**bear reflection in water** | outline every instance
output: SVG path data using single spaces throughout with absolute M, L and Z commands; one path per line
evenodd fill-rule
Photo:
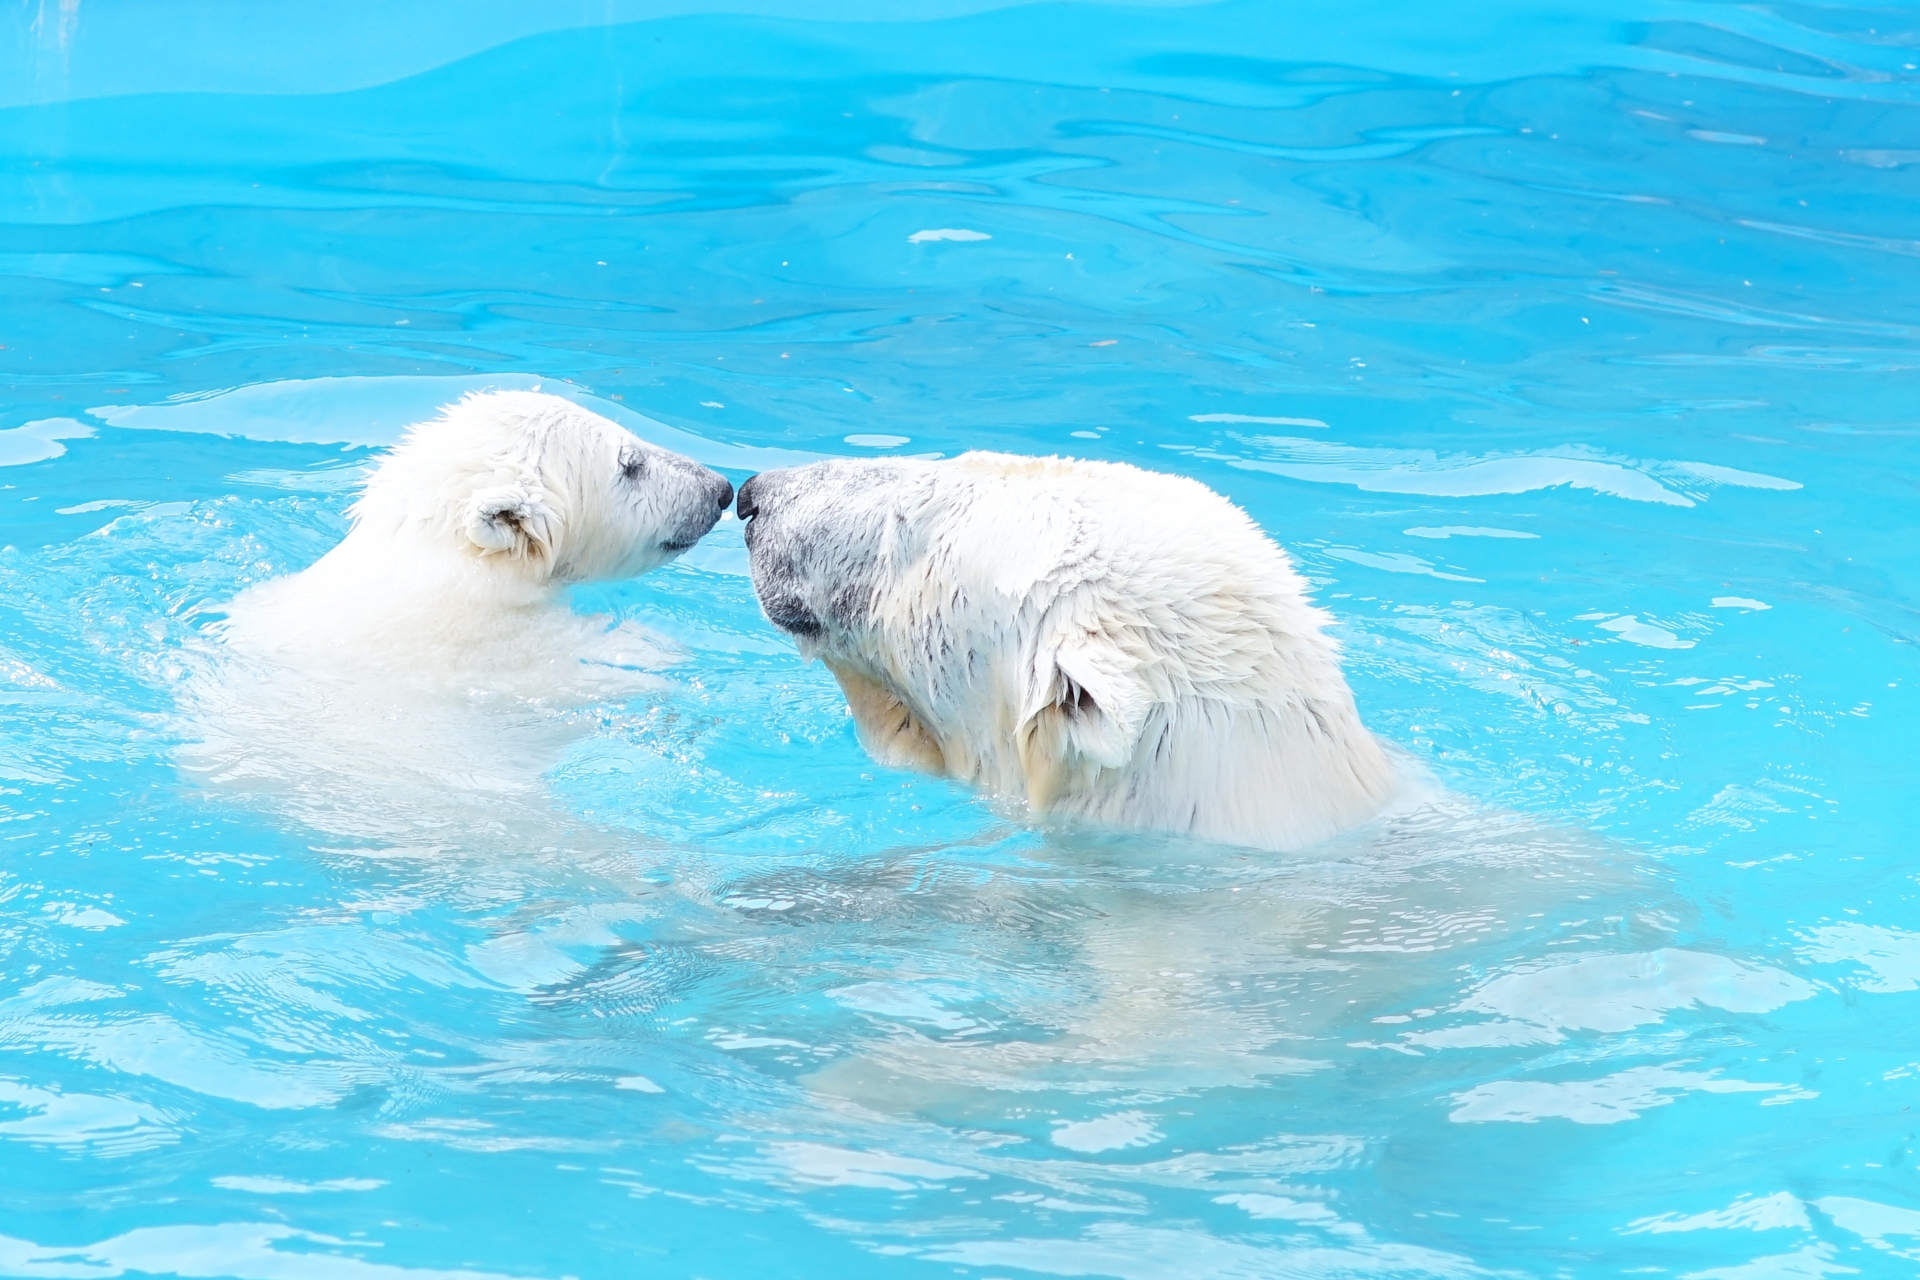
M 840 460 L 764 473 L 744 484 L 740 497 L 754 584 L 767 616 L 837 677 L 867 749 L 879 761 L 953 776 L 1047 813 L 1274 850 L 1301 848 L 1373 819 L 1403 788 L 1395 765 L 1361 723 L 1325 623 L 1286 554 L 1241 511 L 1199 482 L 1119 464 L 974 453 L 950 461 Z
M 669 562 L 708 533 L 733 499 L 732 485 L 718 473 L 634 436 L 619 425 L 555 395 L 507 390 L 469 396 L 407 432 L 367 480 L 346 538 L 308 569 L 253 586 L 230 602 L 218 652 L 187 696 L 198 730 L 184 763 L 214 784 L 293 796 L 324 827 L 382 825 L 365 786 L 394 793 L 388 816 L 403 826 L 436 810 L 433 797 L 476 791 L 502 797 L 529 789 L 574 731 L 552 711 L 659 685 L 649 671 L 670 658 L 658 642 L 633 624 L 573 614 L 561 597 L 568 584 L 633 577 Z
M 815 1094 L 959 1125 L 991 1125 L 1015 1096 L 1077 1095 L 1068 1115 L 1153 1095 L 1173 1096 L 1208 1087 L 1255 1087 L 1265 1078 L 1322 1071 L 1351 1059 L 1355 1040 L 1398 1052 L 1432 1043 L 1536 1044 L 1560 1038 L 1545 1013 L 1535 1022 L 1491 1019 L 1474 990 L 1525 944 L 1567 931 L 1627 950 L 1671 946 L 1684 911 L 1620 849 L 1586 835 L 1436 794 L 1426 804 L 1295 855 L 1267 856 L 1164 837 L 1054 830 L 1017 868 L 957 867 L 946 884 L 929 885 L 926 865 L 903 932 L 921 940 L 914 964 L 870 962 L 823 987 L 873 1029 L 805 1078 Z M 792 928 L 821 924 L 823 888 L 791 873 L 783 881 L 739 887 L 737 893 L 784 894 Z M 942 930 L 929 918 L 963 909 L 969 923 Z M 926 980 L 943 972 L 970 975 L 960 984 Z M 903 1004 L 912 993 L 942 1018 Z

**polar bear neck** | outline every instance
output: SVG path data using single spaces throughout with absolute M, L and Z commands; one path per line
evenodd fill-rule
M 565 582 L 543 563 L 486 553 L 469 543 L 447 538 L 439 531 L 410 524 L 394 529 L 376 529 L 362 523 L 313 567 L 317 579 L 336 579 L 377 609 L 409 611 L 411 601 L 437 612 L 479 618 L 499 609 L 536 608 L 554 604 Z
M 1221 673 L 1234 662 L 1192 663 L 1164 653 L 1148 659 L 1149 705 L 1140 718 L 1137 741 L 1124 760 L 1115 763 L 1076 753 L 1045 721 L 1007 724 L 1016 717 L 1002 714 L 993 746 L 1010 741 L 1013 750 L 944 750 L 949 761 L 970 760 L 979 784 L 1024 797 L 1036 812 L 1086 818 L 1106 825 L 1174 832 L 1204 839 L 1275 849 L 1302 848 L 1366 821 L 1390 799 L 1395 773 L 1376 739 L 1365 728 L 1327 642 L 1316 631 L 1306 643 L 1278 648 L 1243 670 Z
M 1329 700 L 1307 699 L 1280 705 L 1249 706 L 1202 698 L 1154 708 L 1136 758 L 1121 768 L 1080 769 L 1048 782 L 1056 789 L 1044 809 L 1110 825 L 1171 831 L 1211 840 L 1282 850 L 1305 847 L 1367 821 L 1389 801 L 1395 786 L 1394 771 L 1377 741 L 1361 724 L 1350 697 Z M 1037 779 L 1030 769 L 1024 778 L 1030 789 Z
M 820 654 L 845 694 L 863 745 L 880 762 L 950 776 L 1026 804 L 1031 812 L 1278 850 L 1302 848 L 1364 822 L 1388 804 L 1399 784 L 1396 769 L 1362 721 L 1319 614 L 1294 590 L 1255 591 L 1231 601 L 1215 601 L 1221 626 L 1169 646 L 1167 619 L 1141 615 L 1151 602 L 1117 601 L 1103 592 L 1090 604 L 1081 584 L 1056 582 L 1029 594 L 1026 607 L 995 628 L 946 622 L 938 631 L 969 636 L 966 644 L 927 641 L 911 646 L 876 641 L 831 644 Z M 1076 632 L 1111 640 L 1143 692 L 1136 736 L 1122 758 L 1095 759 L 1075 745 L 1063 715 L 1033 714 L 1030 675 L 1045 648 Z M 937 573 L 914 586 L 921 605 L 893 604 L 917 615 L 923 637 L 928 586 L 949 609 L 967 597 L 940 584 Z M 1101 697 L 1076 688 L 1070 698 Z
M 1275 691 L 1255 696 L 1249 686 L 1207 691 L 1161 689 L 1144 717 L 1137 746 L 1117 765 L 1086 759 L 1045 726 L 1023 718 L 1011 691 L 1017 681 L 982 661 L 963 684 L 975 693 L 1000 690 L 967 713 L 932 689 L 904 698 L 898 673 L 879 674 L 871 660 L 824 657 L 845 694 L 863 745 L 881 763 L 949 776 L 1025 804 L 1033 814 L 1076 817 L 1115 827 L 1161 831 L 1279 851 L 1304 847 L 1365 822 L 1388 804 L 1398 786 L 1397 772 L 1380 745 L 1361 722 L 1350 692 L 1332 663 L 1306 662 L 1287 679 L 1249 682 Z
M 538 575 L 484 562 L 477 552 L 408 530 L 374 529 L 362 524 L 305 572 L 259 585 L 234 600 L 228 627 L 229 640 L 256 651 L 310 655 L 334 664 L 347 660 L 365 666 L 455 670 L 510 666 L 544 660 L 534 634 L 551 628 L 555 617 L 568 616 L 559 601 L 560 585 Z

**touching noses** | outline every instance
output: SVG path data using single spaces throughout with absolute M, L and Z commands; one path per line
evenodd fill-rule
M 723 514 L 734 499 L 734 490 L 731 482 L 718 473 L 709 471 L 710 483 L 719 512 Z
M 737 517 L 743 521 L 751 520 L 758 512 L 755 490 L 760 477 L 756 475 L 743 482 L 738 491 L 736 510 Z

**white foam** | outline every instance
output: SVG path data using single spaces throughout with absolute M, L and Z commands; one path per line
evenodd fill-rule
M 370 1262 L 346 1253 L 332 1252 L 343 1241 L 278 1223 L 220 1223 L 143 1227 L 91 1244 L 44 1246 L 19 1238 L 0 1236 L 0 1272 L 16 1276 L 71 1277 L 115 1277 L 130 1273 L 183 1277 L 222 1277 L 228 1280 L 513 1280 L 507 1273 L 406 1267 L 389 1262 Z M 277 1242 L 295 1242 L 293 1249 L 276 1248 Z
M 1769 490 L 1790 491 L 1804 488 L 1799 482 L 1763 474 L 1712 464 L 1697 462 L 1674 462 L 1670 466 L 1722 485 Z
M 1465 457 L 1442 458 L 1428 451 L 1368 449 L 1301 440 L 1298 447 L 1284 448 L 1282 459 L 1231 459 L 1227 465 L 1318 483 L 1347 484 L 1365 491 L 1453 498 L 1523 493 L 1562 487 L 1581 489 L 1628 500 L 1683 507 L 1695 506 L 1694 500 L 1665 486 L 1644 471 L 1618 462 L 1552 455 L 1483 458 Z
M 1152 1145 L 1160 1140 L 1160 1133 L 1145 1114 L 1137 1111 L 1125 1111 L 1102 1116 L 1092 1120 L 1076 1122 L 1058 1122 L 1050 1137 L 1052 1144 L 1069 1150 L 1090 1153 Z
M 910 243 L 923 243 L 943 241 L 968 242 L 991 240 L 989 234 L 968 229 L 950 228 L 920 230 L 907 237 Z
M 640 1075 L 628 1075 L 616 1080 L 615 1087 L 624 1090 L 653 1094 L 664 1094 L 666 1090 L 646 1076 Z
M 325 1192 L 361 1192 L 374 1190 L 387 1185 L 386 1181 L 361 1178 L 345 1178 L 311 1182 L 301 1182 L 274 1176 L 229 1176 L 212 1177 L 211 1184 L 226 1189 L 266 1195 L 309 1194 Z
M 137 500 L 115 499 L 103 499 L 56 509 L 56 513 L 64 515 L 79 514 L 86 514 L 108 509 L 123 508 L 142 509 L 152 504 Z
M 0 1102 L 12 1115 L 0 1123 L 0 1138 L 71 1150 L 93 1148 L 115 1155 L 176 1141 L 179 1137 L 162 1113 L 145 1104 L 122 1098 L 39 1088 L 8 1080 L 0 1080 Z
M 1195 1280 L 1196 1276 L 1233 1280 L 1285 1276 L 1423 1276 L 1441 1280 L 1463 1280 L 1486 1273 L 1467 1258 L 1418 1245 L 1353 1240 L 1337 1248 L 1316 1240 L 1263 1243 L 1217 1236 L 1197 1228 L 1180 1229 L 1103 1222 L 1080 1235 L 989 1240 L 963 1240 L 922 1253 L 923 1260 L 983 1268 L 1011 1268 L 1045 1275 L 1114 1277 L 1118 1280 Z
M 1738 1198 L 1729 1208 L 1684 1216 L 1671 1212 L 1636 1220 L 1623 1229 L 1623 1234 L 1688 1232 L 1706 1229 L 1737 1229 L 1761 1231 L 1785 1228 L 1811 1229 L 1811 1224 L 1800 1199 L 1788 1193 L 1780 1192 L 1767 1196 Z
M 1230 423 L 1292 426 L 1322 429 L 1329 429 L 1329 424 L 1323 420 L 1300 417 L 1260 416 L 1229 413 L 1212 413 L 1188 416 L 1190 421 L 1202 423 Z
M 1739 1013 L 1765 1013 L 1814 995 L 1813 984 L 1781 970 L 1706 953 L 1674 948 L 1640 953 L 1592 955 L 1504 974 L 1485 983 L 1454 1008 L 1459 1012 L 1495 1013 L 1500 1021 L 1410 1034 L 1407 1042 L 1423 1046 L 1453 1047 L 1561 1041 L 1568 1030 L 1619 1032 L 1663 1021 L 1670 1011 L 1701 1006 Z
M 1508 1080 L 1492 1082 L 1455 1096 L 1457 1106 L 1448 1118 L 1455 1123 L 1511 1122 L 1528 1123 L 1557 1118 L 1588 1125 L 1610 1124 L 1638 1118 L 1644 1111 L 1670 1104 L 1680 1095 L 1693 1090 L 1715 1093 L 1776 1091 L 1787 1087 L 1778 1083 L 1720 1079 L 1717 1072 L 1687 1072 L 1668 1066 L 1644 1066 L 1629 1069 L 1595 1080 L 1554 1083 Z
M 1800 949 L 1807 958 L 1820 963 L 1853 963 L 1865 970 L 1854 977 L 1851 983 L 1860 990 L 1877 993 L 1895 993 L 1920 989 L 1920 934 L 1891 927 L 1848 922 L 1812 929 L 1803 935 L 1808 944 Z
M 1339 1216 L 1322 1203 L 1296 1200 L 1286 1197 L 1255 1193 L 1239 1193 L 1216 1196 L 1212 1202 L 1236 1206 L 1255 1219 L 1295 1221 L 1325 1226 L 1339 1221 Z
M 1892 1206 L 1852 1197 L 1828 1196 L 1812 1201 L 1813 1206 L 1832 1219 L 1841 1228 L 1855 1234 L 1880 1249 L 1892 1249 L 1885 1236 L 1898 1236 L 1910 1239 L 1920 1238 L 1920 1210 Z M 1902 1256 L 1913 1258 L 1915 1253 L 1905 1251 Z
M 1524 493 L 1563 487 L 1659 505 L 1691 507 L 1717 487 L 1728 486 L 1787 491 L 1801 488 L 1799 482 L 1702 462 L 1633 459 L 1606 455 L 1585 445 L 1563 445 L 1526 454 L 1443 455 L 1431 450 L 1368 448 L 1299 437 L 1245 437 L 1242 441 L 1265 456 L 1245 457 L 1178 444 L 1163 447 L 1223 462 L 1235 468 L 1276 474 L 1309 482 L 1351 485 L 1364 491 L 1456 498 Z
M 63 440 L 92 437 L 95 433 L 95 427 L 71 418 L 53 418 L 32 421 L 8 430 L 0 430 L 0 466 L 24 465 L 60 457 L 67 451 Z
M 1372 553 L 1349 548 L 1327 548 L 1325 554 L 1335 558 L 1390 572 L 1423 575 L 1450 581 L 1480 583 L 1483 579 L 1444 572 L 1434 568 L 1426 561 L 1405 553 Z
M 978 1178 L 985 1176 L 972 1170 L 936 1162 L 878 1152 L 853 1150 L 812 1142 L 783 1142 L 770 1144 L 764 1153 L 770 1163 L 786 1175 L 786 1180 L 810 1186 L 856 1187 L 897 1191 L 911 1191 L 963 1178 Z
M 1599 628 L 1614 633 L 1627 642 L 1642 646 L 1676 650 L 1694 647 L 1694 641 L 1680 639 L 1677 634 L 1665 628 L 1641 621 L 1634 615 L 1627 615 L 1598 623 Z
M 1446 539 L 1454 537 L 1471 537 L 1505 539 L 1537 539 L 1539 535 L 1529 532 L 1517 531 L 1494 527 L 1466 526 L 1440 526 L 1436 527 L 1412 527 L 1402 531 L 1404 535 L 1432 539 Z
M 826 993 L 837 1002 L 847 1007 L 883 1018 L 922 1024 L 946 1031 L 957 1031 L 977 1026 L 975 1019 L 946 1009 L 941 1003 L 943 999 L 968 998 L 971 992 L 945 984 L 918 984 L 870 982 L 835 989 Z

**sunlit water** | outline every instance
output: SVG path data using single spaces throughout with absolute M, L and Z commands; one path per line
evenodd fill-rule
M 611 6 L 120 6 L 33 1 L 5 16 L 0 160 L 0 611 L 0 1274 L 45 1277 L 731 1277 L 1910 1276 L 1920 1258 L 1920 913 L 1915 873 L 1920 307 L 1920 16 L 1915 9 L 1673 3 L 1025 8 L 921 17 L 850 3 L 796 20 Z M 574 602 L 644 624 L 679 650 L 663 688 L 572 706 L 477 695 L 395 730 L 417 767 L 386 770 L 320 736 L 235 751 L 208 710 L 219 605 L 248 583 L 307 565 L 338 538 L 353 484 L 397 428 L 468 388 L 542 384 L 730 474 L 825 454 L 1063 452 L 1189 473 L 1229 494 L 1295 553 L 1338 618 L 1361 708 L 1376 731 L 1428 763 L 1447 795 L 1395 822 L 1293 857 L 1032 825 L 955 787 L 867 762 L 830 679 L 759 618 L 734 520 L 673 568 Z

